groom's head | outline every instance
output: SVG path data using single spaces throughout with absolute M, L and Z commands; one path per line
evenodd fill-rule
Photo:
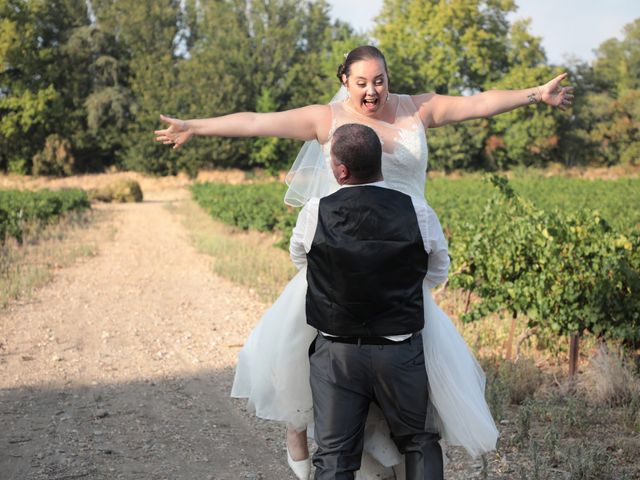
M 336 129 L 333 135 L 331 146 L 331 164 L 334 176 L 340 185 L 347 184 L 355 185 L 375 182 L 382 180 L 381 165 L 381 159 L 382 149 L 380 141 L 374 130 L 369 127 L 358 124 L 345 124 Z

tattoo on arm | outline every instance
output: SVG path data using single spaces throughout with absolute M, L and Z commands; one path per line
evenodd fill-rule
M 530 104 L 533 104 L 538 102 L 536 94 L 532 92 L 527 97 L 529 101 Z

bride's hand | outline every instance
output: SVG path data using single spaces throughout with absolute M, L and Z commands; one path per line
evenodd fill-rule
M 156 141 L 161 142 L 166 145 L 173 145 L 174 150 L 178 148 L 189 140 L 193 136 L 193 132 L 189 127 L 186 121 L 170 117 L 164 115 L 160 115 L 160 119 L 164 122 L 168 124 L 168 128 L 164 129 L 156 130 L 154 132 L 156 136 Z
M 574 97 L 573 93 L 574 87 L 570 86 L 561 86 L 560 83 L 567 77 L 567 73 L 563 73 L 539 88 L 540 90 L 541 101 L 554 107 L 564 110 L 571 105 Z

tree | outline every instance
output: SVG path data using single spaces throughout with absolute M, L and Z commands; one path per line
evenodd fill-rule
M 73 96 L 74 102 L 67 111 L 73 112 L 73 121 L 70 135 L 78 149 L 78 169 L 85 171 L 99 171 L 110 165 L 116 164 L 123 147 L 123 134 L 132 119 L 130 112 L 133 99 L 127 84 L 127 74 L 123 60 L 125 54 L 112 34 L 104 31 L 96 25 L 75 28 L 64 49 L 68 57 L 69 69 L 80 70 L 68 83 L 78 83 L 77 94 Z
M 69 88 L 68 65 L 63 48 L 74 29 L 88 24 L 85 2 L 78 0 L 55 0 L 51 1 L 1 0 L 0 5 L 0 61 L 2 68 L 0 76 L 0 168 L 25 173 L 30 171 L 33 156 L 45 147 L 45 140 L 49 135 L 56 134 L 68 141 L 70 137 L 70 129 L 66 120 L 69 113 L 69 107 L 78 93 Z M 70 148 L 75 150 L 77 146 L 70 142 Z
M 582 110 L 582 124 L 586 130 L 587 141 L 592 145 L 593 149 L 588 157 L 596 163 L 607 165 L 626 164 L 637 165 L 640 161 L 640 90 L 623 90 L 617 99 L 612 97 L 606 93 L 587 94 L 586 105 Z
M 541 45 L 541 40 L 528 32 L 530 21 L 522 21 L 509 25 L 507 14 L 515 10 L 515 3 L 511 1 L 413 0 L 409 1 L 389 0 L 384 3 L 383 9 L 373 33 L 387 57 L 391 74 L 391 84 L 395 90 L 410 93 L 433 91 L 440 94 L 467 95 L 494 88 L 523 88 L 548 81 L 553 71 L 546 64 L 546 57 Z M 488 120 L 478 120 L 431 130 L 429 134 L 431 165 L 446 171 L 462 168 L 480 168 L 499 169 L 521 164 L 539 165 L 551 160 L 558 143 L 558 114 L 546 108 L 524 109 Z
M 593 66 L 595 74 L 603 88 L 607 90 L 615 97 L 623 90 L 640 89 L 640 18 L 628 24 L 623 28 L 624 38 L 620 41 L 614 38 L 605 41 L 595 50 L 596 58 Z
M 151 133 L 158 125 L 158 115 L 164 111 L 177 109 L 177 102 L 184 99 L 172 94 L 178 88 L 177 75 L 177 46 L 181 39 L 179 27 L 182 13 L 179 0 L 142 0 L 135 2 L 120 0 L 92 0 L 97 28 L 116 39 L 116 49 L 120 52 L 118 70 L 124 72 L 127 77 L 120 82 L 121 88 L 114 86 L 98 94 L 89 105 L 97 112 L 106 104 L 114 104 L 128 109 L 118 108 L 123 113 L 117 117 L 128 119 L 126 127 L 120 134 L 122 149 L 118 151 L 118 162 L 127 167 L 159 174 L 177 173 L 175 158 L 170 150 L 153 142 Z M 112 126 L 120 119 L 99 116 L 103 122 Z
M 493 1 L 481 0 L 386 0 L 377 21 L 373 34 L 387 58 L 391 72 L 391 84 L 395 90 L 408 93 L 418 93 L 433 91 L 443 94 L 457 94 L 480 91 L 489 83 L 499 79 L 508 67 L 506 40 L 508 29 L 507 14 L 515 10 L 515 2 L 508 0 Z
M 163 88 L 161 95 L 171 90 L 171 98 L 166 98 L 164 104 L 156 107 L 155 117 L 161 111 L 186 118 L 217 116 L 239 111 L 278 111 L 321 101 L 334 93 L 338 85 L 335 73 L 339 62 L 335 62 L 328 73 L 326 66 L 335 56 L 332 41 L 347 43 L 352 31 L 342 23 L 330 23 L 327 3 L 323 1 L 305 2 L 286 0 L 252 2 L 229 0 L 220 2 L 187 2 L 183 16 L 189 32 L 185 36 L 186 52 L 174 59 L 175 73 L 171 89 Z M 210 138 L 193 140 L 188 148 L 153 156 L 154 163 L 150 164 L 147 153 L 145 162 L 139 162 L 140 153 L 133 154 L 128 165 L 149 171 L 172 173 L 180 169 L 194 172 L 203 167 L 223 166 L 248 167 L 254 165 L 266 166 L 273 170 L 285 168 L 293 162 L 299 142 L 277 139 L 245 139 Z M 160 98 L 149 103 L 162 103 Z M 158 74 L 170 76 L 167 71 Z
M 565 114 L 545 105 L 537 105 L 532 108 L 522 108 L 492 118 L 490 122 L 490 135 L 485 142 L 484 152 L 486 164 L 489 168 L 507 169 L 516 165 L 535 166 L 543 166 L 555 158 L 559 141 L 560 123 Z M 562 72 L 553 69 L 546 64 L 546 56 L 541 44 L 541 39 L 529 33 L 530 20 L 524 20 L 513 23 L 508 38 L 508 60 L 509 68 L 500 80 L 496 81 L 493 88 L 510 89 L 518 89 L 546 83 L 551 77 Z
M 570 159 L 568 163 L 578 163 L 602 165 L 630 164 L 635 165 L 640 161 L 640 125 L 638 121 L 640 110 L 640 42 L 640 18 L 624 27 L 625 36 L 621 41 L 613 38 L 602 43 L 596 51 L 596 59 L 591 67 L 580 63 L 573 68 L 573 74 L 577 82 L 578 92 L 574 108 L 575 116 L 563 126 L 561 150 L 564 158 Z M 575 152 L 581 152 L 582 158 L 574 160 Z

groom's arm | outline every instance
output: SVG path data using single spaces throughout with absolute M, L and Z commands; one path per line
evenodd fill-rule
M 301 210 L 298 216 L 296 224 L 291 235 L 289 251 L 291 259 L 298 270 L 305 267 L 307 263 L 307 254 L 311 247 L 317 226 L 317 222 L 319 199 L 315 198 L 311 198 Z
M 448 254 L 448 245 L 438 218 L 433 209 L 424 201 L 414 199 L 414 207 L 423 239 L 425 250 L 429 255 L 427 273 L 425 277 L 425 281 L 430 289 L 447 280 L 450 261 Z
M 428 206 L 429 213 L 428 218 L 428 227 L 429 231 L 428 248 L 430 248 L 429 254 L 428 269 L 426 278 L 432 288 L 439 284 L 443 283 L 447 280 L 450 263 L 450 259 L 448 253 L 448 245 L 438 218 L 434 211 Z

